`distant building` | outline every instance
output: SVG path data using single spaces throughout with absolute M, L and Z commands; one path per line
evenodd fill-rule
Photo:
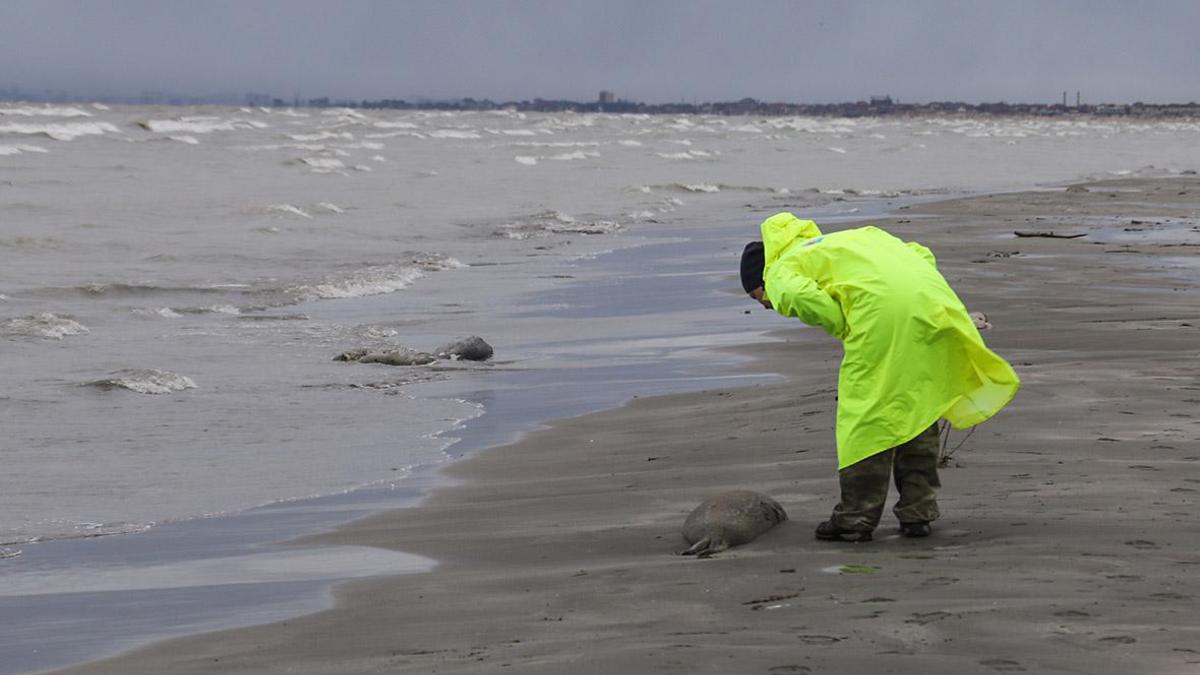
M 600 90 L 598 97 L 598 102 L 602 104 L 609 103 L 614 103 L 616 99 L 614 92 L 607 90 Z

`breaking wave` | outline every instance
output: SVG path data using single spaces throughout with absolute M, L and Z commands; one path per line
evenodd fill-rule
M 608 220 L 582 220 L 555 210 L 549 210 L 529 216 L 518 221 L 501 225 L 496 231 L 497 235 L 516 240 L 524 240 L 552 236 L 558 234 L 572 234 L 597 235 L 614 233 L 624 229 L 620 223 Z
M 321 132 L 305 134 L 289 134 L 287 137 L 293 140 L 305 142 L 317 141 L 329 139 L 350 140 L 354 140 L 353 134 L 346 132 L 341 132 L 321 131 Z
M 291 204 L 273 204 L 266 207 L 266 211 L 273 213 L 297 215 L 306 219 L 312 219 L 312 215 L 300 208 Z
M 781 188 L 747 185 L 735 185 L 723 183 L 672 183 L 663 185 L 643 186 L 637 189 L 643 192 L 649 193 L 655 190 L 679 191 L 695 193 L 740 192 L 784 194 L 791 194 L 790 188 Z
M 44 153 L 49 152 L 44 148 L 37 146 L 25 144 L 20 144 L 16 145 L 0 145 L 0 156 L 11 156 L 26 153 Z
M 0 108 L 0 115 L 29 117 L 40 116 L 63 117 L 92 117 L 92 113 L 73 107 L 64 107 L 49 105 L 36 107 L 29 106 L 14 108 Z
M 0 334 L 9 336 L 33 337 L 60 340 L 64 337 L 89 333 L 89 329 L 82 324 L 68 317 L 56 315 L 52 313 L 37 313 L 10 319 L 0 322 Z
M 107 133 L 119 133 L 119 129 L 115 125 L 105 122 L 79 122 L 75 123 L 27 124 L 21 123 L 0 125 L 0 134 L 41 135 L 58 141 L 70 141 L 82 136 L 93 135 L 103 135 Z
M 112 377 L 85 383 L 84 385 L 98 388 L 105 391 L 119 388 L 143 394 L 164 394 L 196 388 L 196 384 L 191 378 L 178 374 L 156 369 L 130 369 L 113 373 Z
M 376 265 L 338 275 L 331 275 L 317 283 L 297 285 L 289 288 L 288 292 L 305 300 L 353 298 L 391 293 L 407 288 L 427 273 L 466 267 L 467 266 L 454 258 L 429 254 L 417 256 L 406 263 Z
M 341 160 L 333 158 L 313 157 L 300 158 L 300 162 L 310 167 L 314 173 L 337 173 L 344 172 L 346 166 Z
M 157 133 L 198 133 L 203 134 L 218 131 L 232 131 L 242 129 L 260 129 L 270 127 L 266 123 L 254 120 L 238 119 L 224 119 L 207 116 L 195 116 L 168 120 L 145 120 L 137 123 L 145 129 Z
M 439 129 L 428 132 L 429 137 L 444 139 L 477 139 L 482 138 L 480 134 L 473 131 L 449 129 Z

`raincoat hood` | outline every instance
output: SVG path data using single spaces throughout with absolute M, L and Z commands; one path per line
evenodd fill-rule
M 801 219 L 789 212 L 783 212 L 774 215 L 763 221 L 761 226 L 762 239 L 765 251 L 765 266 L 769 266 L 774 262 L 793 244 L 798 241 L 804 241 L 822 236 L 822 232 L 814 221 Z

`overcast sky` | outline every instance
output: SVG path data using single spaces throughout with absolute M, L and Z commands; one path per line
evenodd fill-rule
M 0 0 L 0 89 L 17 85 L 26 91 L 63 90 L 80 95 L 129 94 L 150 90 L 196 94 L 262 92 L 281 97 L 405 98 L 594 99 L 600 89 L 611 89 L 621 98 L 651 102 L 757 99 L 805 102 L 856 100 L 885 93 L 906 101 L 950 100 L 1050 102 L 1082 90 L 1084 101 L 1200 101 L 1200 0 L 909 0 L 851 1 L 699 0 Z

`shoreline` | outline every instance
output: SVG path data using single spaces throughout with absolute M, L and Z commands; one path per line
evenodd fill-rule
M 366 545 L 421 553 L 442 561 L 436 572 L 344 585 L 336 609 L 277 625 L 185 638 L 65 672 L 354 672 L 386 666 L 395 670 L 481 672 L 509 663 L 524 672 L 694 671 L 706 664 L 732 664 L 727 670 L 853 671 L 892 651 L 902 672 L 952 667 L 959 673 L 1034 668 L 1044 673 L 1088 662 L 1090 672 L 1126 672 L 1137 657 L 1139 672 L 1185 672 L 1188 644 L 1200 630 L 1194 623 L 1155 635 L 1145 617 L 1182 612 L 1172 606 L 1200 590 L 1181 574 L 1199 561 L 1152 521 L 1098 519 L 1081 506 L 1112 518 L 1116 505 L 1139 504 L 1150 469 L 1129 471 L 1118 449 L 1128 442 L 1145 454 L 1154 444 L 1124 433 L 1096 394 L 1104 368 L 1125 378 L 1110 388 L 1142 397 L 1128 404 L 1139 424 L 1179 425 L 1177 447 L 1153 449 L 1196 479 L 1195 425 L 1153 381 L 1196 335 L 1162 317 L 1195 304 L 1196 278 L 1167 285 L 1157 273 L 1131 278 L 1115 260 L 1130 256 L 1085 255 L 1082 242 L 1002 238 L 1008 223 L 1067 208 L 1141 215 L 1163 211 L 1155 205 L 1130 206 L 1127 193 L 1072 195 L 1059 191 L 986 196 L 921 205 L 904 211 L 936 217 L 909 220 L 900 213 L 873 221 L 932 247 L 969 309 L 986 311 L 995 327 L 984 339 L 1018 368 L 1027 385 L 1011 409 L 968 442 L 942 493 L 948 517 L 926 543 L 882 537 L 872 547 L 812 543 L 809 524 L 824 515 L 836 484 L 831 442 L 836 344 L 808 330 L 777 322 L 788 341 L 740 349 L 761 359 L 751 370 L 785 362 L 786 382 L 639 399 L 617 409 L 570 419 L 452 465 L 444 473 L 465 482 L 438 490 L 418 508 L 419 518 L 402 511 L 376 515 L 305 543 Z M 751 544 L 702 563 L 666 555 L 679 545 L 678 525 L 696 501 L 726 486 L 749 486 L 773 494 L 794 519 Z M 1143 556 L 1180 589 L 1148 594 L 1135 609 L 1108 614 L 1086 608 L 1092 599 L 1046 593 L 1047 584 L 1130 606 L 1123 594 L 1133 584 L 1151 586 L 1158 576 L 1125 574 L 1131 556 Z M 1122 320 L 1154 333 L 1140 344 L 1112 343 L 1114 327 L 1103 324 L 1106 303 L 1122 310 Z M 1086 577 L 1070 569 L 1046 570 L 1048 547 L 1055 557 L 1085 560 Z M 1198 196 L 1197 181 L 1187 178 L 1114 182 L 1155 187 L 1185 184 Z M 874 575 L 829 575 L 821 571 L 844 563 L 867 564 Z M 1109 538 L 1094 543 L 1061 520 L 1070 516 Z M 1091 485 L 1112 483 L 1122 498 L 1105 502 Z M 1014 494 L 1030 498 L 1009 513 L 994 504 Z M 1050 476 L 1067 488 L 1065 497 L 1039 479 Z M 1088 481 L 1049 463 L 1069 461 Z M 1087 463 L 1095 449 L 1107 453 L 1096 468 Z M 1088 284 L 1096 275 L 1113 283 L 1105 289 Z M 1059 449 L 1060 459 L 1045 459 L 1045 447 Z M 978 481 L 972 493 L 959 473 Z
M 504 445 L 554 420 L 612 407 L 637 396 L 684 391 L 714 383 L 754 381 L 755 376 L 724 374 L 741 357 L 712 350 L 744 337 L 722 338 L 721 322 L 703 302 L 692 327 L 673 327 L 665 342 L 657 328 L 639 338 L 637 329 L 616 342 L 604 329 L 591 339 L 601 348 L 571 344 L 550 360 L 563 361 L 568 354 L 591 355 L 575 367 L 520 367 L 519 363 L 461 372 L 469 377 L 418 385 L 411 393 L 426 399 L 462 399 L 482 408 L 487 419 L 473 418 L 446 434 L 453 440 L 442 462 L 416 466 L 393 483 L 382 483 L 339 494 L 278 502 L 235 513 L 164 523 L 132 537 L 114 536 L 55 540 L 29 545 L 7 577 L 0 607 L 9 620 L 0 622 L 0 653 L 6 654 L 0 673 L 24 673 L 102 658 L 174 637 L 285 620 L 331 607 L 331 587 L 350 579 L 427 569 L 437 561 L 398 554 L 373 555 L 359 547 L 303 546 L 294 542 L 377 513 L 413 507 L 441 486 L 454 483 L 441 472 L 447 464 L 482 449 Z M 681 297 L 698 274 L 711 278 L 712 230 L 667 225 L 641 229 L 633 246 L 628 243 L 613 255 L 586 258 L 571 264 L 574 279 L 562 288 L 536 294 L 547 307 L 566 306 L 552 313 L 572 321 L 622 320 L 624 312 L 645 310 L 622 300 L 660 248 L 668 245 L 677 255 L 659 292 Z M 882 210 L 884 202 L 866 200 L 857 204 L 869 211 Z M 703 286 L 724 292 L 720 281 L 708 280 Z M 521 354 L 531 354 L 531 345 L 522 345 Z

